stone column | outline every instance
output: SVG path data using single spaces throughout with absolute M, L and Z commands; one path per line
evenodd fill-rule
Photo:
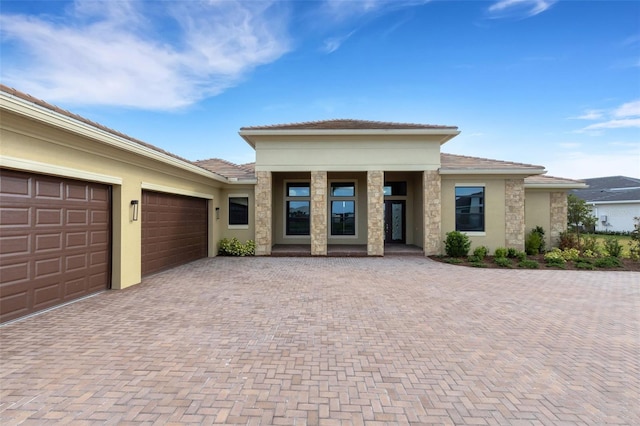
M 255 252 L 256 256 L 266 256 L 271 255 L 272 243 L 272 174 L 268 171 L 256 171 L 257 183 L 255 189 L 255 236 L 256 248 Z
M 525 198 L 524 179 L 507 179 L 505 182 L 505 246 L 515 248 L 519 250 L 524 250 L 525 234 L 525 207 L 524 202 Z
M 367 171 L 367 221 L 368 225 L 367 238 L 367 254 L 370 256 L 384 256 L 384 171 Z
M 425 256 L 440 254 L 442 241 L 441 230 L 441 177 L 437 170 L 423 171 L 423 199 L 424 221 L 424 235 L 423 248 Z
M 550 241 L 548 246 L 556 246 L 561 232 L 567 231 L 568 202 L 566 193 L 562 191 L 550 192 L 550 230 L 549 235 Z
M 311 239 L 311 255 L 318 256 L 327 256 L 327 217 L 328 213 L 327 202 L 327 171 L 312 171 L 311 174 Z

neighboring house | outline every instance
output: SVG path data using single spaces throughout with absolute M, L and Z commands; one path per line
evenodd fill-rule
M 611 232 L 629 232 L 634 230 L 634 217 L 640 217 L 640 179 L 622 176 L 605 177 L 585 179 L 584 182 L 588 185 L 588 189 L 574 189 L 570 192 L 582 199 L 591 207 L 596 220 L 596 231 Z
M 536 225 L 545 228 L 549 247 L 566 227 L 567 191 L 585 186 L 582 182 L 546 176 L 541 166 L 440 153 L 440 146 L 459 134 L 457 127 L 347 120 L 338 120 L 242 128 L 239 133 L 256 151 L 256 163 L 238 165 L 217 159 L 192 162 L 0 84 L 0 321 L 7 321 L 106 289 L 122 289 L 141 282 L 144 276 L 217 253 L 217 242 L 224 237 L 256 240 L 256 255 L 269 255 L 274 245 L 304 245 L 312 255 L 327 255 L 329 245 L 360 245 L 371 256 L 383 256 L 387 244 L 409 244 L 420 248 L 425 255 L 441 254 L 446 233 L 457 229 L 470 235 L 474 246 L 524 248 L 525 233 Z

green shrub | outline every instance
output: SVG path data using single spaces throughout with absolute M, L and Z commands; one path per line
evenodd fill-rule
M 474 249 L 473 254 L 476 257 L 480 259 L 484 259 L 488 254 L 489 253 L 489 249 L 485 246 L 479 246 Z
M 600 268 L 614 268 L 621 267 L 623 266 L 621 261 L 618 257 L 608 256 L 610 257 L 599 258 L 601 259 L 596 259 L 593 264 L 597 267 Z
M 515 256 L 515 258 L 519 260 L 520 261 L 526 260 L 526 258 L 527 254 L 523 251 L 516 251 Z
M 507 248 L 503 247 L 499 247 L 495 249 L 494 256 L 496 258 L 506 258 L 507 256 L 507 252 L 508 252 Z
M 222 239 L 219 243 L 219 247 L 218 254 L 222 256 L 255 256 L 255 242 L 252 240 L 248 240 L 245 244 L 242 243 L 235 237 L 231 239 L 226 238 Z
M 574 261 L 578 259 L 580 255 L 580 253 L 578 249 L 574 248 L 569 248 L 571 249 L 565 249 L 561 251 L 562 255 L 563 258 L 567 261 Z
M 512 263 L 510 259 L 508 259 L 505 257 L 494 257 L 494 263 L 499 266 L 502 267 L 512 268 Z
M 585 258 L 593 258 L 598 257 L 598 253 L 588 249 L 587 250 L 583 250 L 582 256 Z
M 555 249 L 550 252 L 546 253 L 544 257 L 545 261 L 548 266 L 560 267 L 564 267 L 566 260 L 562 257 L 562 253 L 559 249 Z
M 461 259 L 457 258 L 446 258 L 443 260 L 445 263 L 454 264 L 460 264 L 464 262 Z
M 487 266 L 485 263 L 480 260 L 472 262 L 470 262 L 470 266 L 473 267 L 486 268 Z
M 447 256 L 454 257 L 466 257 L 470 249 L 471 243 L 469 237 L 465 234 L 458 231 L 452 231 L 446 234 L 445 247 L 445 251 Z
M 471 263 L 476 262 L 482 262 L 483 258 L 473 255 L 472 256 L 468 256 L 467 261 Z
M 587 235 L 583 237 L 582 244 L 582 248 L 583 254 L 585 251 L 589 251 L 593 253 L 598 253 L 599 249 L 598 238 L 594 235 Z
M 539 265 L 538 261 L 524 259 L 526 260 L 522 260 L 518 263 L 518 267 L 522 268 L 531 269 L 538 269 Z
M 508 247 L 510 248 L 507 248 L 507 257 L 510 258 L 516 258 L 518 254 L 519 251 L 516 249 L 512 247 Z
M 604 242 L 605 250 L 608 256 L 617 258 L 621 257 L 622 253 L 622 247 L 617 238 L 613 237 L 607 237 Z
M 593 270 L 596 268 L 595 267 L 592 263 L 588 262 L 581 262 L 579 261 L 575 263 L 575 267 L 578 269 L 585 270 Z
M 629 241 L 629 250 L 631 259 L 638 261 L 640 260 L 640 217 L 634 217 L 634 230 L 630 232 L 631 241 Z
M 544 231 L 542 227 L 538 226 L 532 229 L 527 235 L 525 241 L 525 250 L 527 254 L 531 255 L 535 255 L 540 253 L 544 251 L 545 246 L 544 235 Z

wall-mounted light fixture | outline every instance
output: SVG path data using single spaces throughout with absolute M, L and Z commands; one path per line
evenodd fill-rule
M 220 207 L 216 207 L 215 210 L 216 215 L 216 219 L 219 220 L 220 218 Z
M 137 200 L 133 200 L 131 201 L 132 211 L 132 219 L 133 221 L 137 221 L 138 220 L 139 208 L 139 201 Z

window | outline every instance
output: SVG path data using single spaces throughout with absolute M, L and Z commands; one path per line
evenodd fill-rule
M 355 195 L 355 183 L 351 182 L 335 182 L 331 184 L 331 235 L 336 236 L 356 236 Z
M 248 226 L 249 222 L 249 200 L 247 196 L 229 196 L 229 226 L 235 226 L 239 225 L 244 226 Z
M 485 193 L 485 188 L 482 186 L 460 186 L 455 188 L 456 218 L 456 231 L 485 232 L 485 227 L 484 205 Z
M 286 235 L 295 236 L 305 236 L 310 235 L 310 184 L 307 182 L 290 182 L 286 184 Z
M 384 196 L 407 196 L 407 186 L 406 182 L 385 182 L 384 189 Z

